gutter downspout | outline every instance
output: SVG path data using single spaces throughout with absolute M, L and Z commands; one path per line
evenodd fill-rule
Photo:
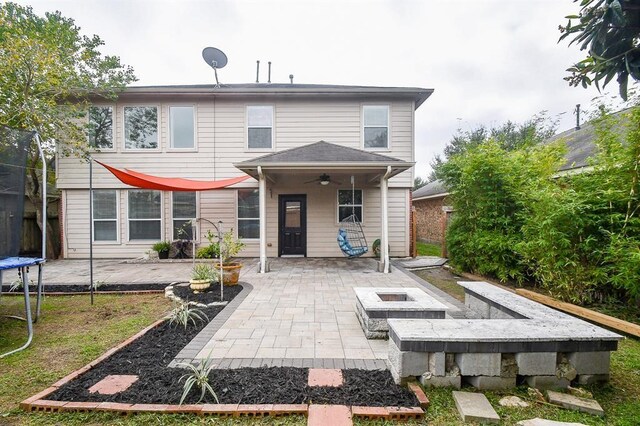
M 259 177 L 259 202 L 260 240 L 259 246 L 260 252 L 260 268 L 259 273 L 263 274 L 267 272 L 266 235 L 266 180 L 262 170 L 261 166 L 257 166 L 257 170 Z
M 381 178 L 380 182 L 381 192 L 381 211 L 382 215 L 381 244 L 381 252 L 382 272 L 386 274 L 390 272 L 390 264 L 388 248 L 388 239 L 389 235 L 388 220 L 388 180 L 392 171 L 391 166 L 387 166 L 387 171 Z

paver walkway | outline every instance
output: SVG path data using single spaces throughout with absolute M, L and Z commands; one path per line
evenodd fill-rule
M 397 268 L 388 274 L 375 272 L 376 260 L 367 258 L 351 259 L 288 259 L 273 259 L 270 273 L 258 274 L 255 265 L 245 266 L 240 280 L 251 284 L 253 289 L 222 325 L 211 324 L 175 359 L 190 360 L 210 357 L 219 361 L 221 367 L 259 366 L 263 365 L 274 366 L 288 365 L 327 368 L 385 368 L 388 344 L 386 340 L 367 340 L 355 314 L 355 296 L 354 287 L 422 287 L 417 281 Z M 449 302 L 430 292 L 436 298 L 456 310 Z

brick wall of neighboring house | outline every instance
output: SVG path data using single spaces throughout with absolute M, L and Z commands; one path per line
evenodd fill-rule
M 413 204 L 416 210 L 417 239 L 420 241 L 439 244 L 442 244 L 444 240 L 443 227 L 443 222 L 445 221 L 446 215 L 442 207 L 446 205 L 446 196 L 420 200 L 414 200 Z

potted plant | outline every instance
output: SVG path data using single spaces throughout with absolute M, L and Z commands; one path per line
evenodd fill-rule
M 192 270 L 191 278 L 190 283 L 190 288 L 196 292 L 203 291 L 210 287 L 212 281 L 218 280 L 217 271 L 207 264 L 200 263 L 195 265 Z
M 168 259 L 169 253 L 171 247 L 171 243 L 167 241 L 161 241 L 154 244 L 153 243 L 152 249 L 158 253 L 159 260 L 160 259 Z
M 233 261 L 232 258 L 238 254 L 245 246 L 244 243 L 234 237 L 233 230 L 231 229 L 223 235 L 220 251 L 223 273 L 223 283 L 226 285 L 236 285 L 238 282 L 240 270 L 243 266 L 241 263 Z

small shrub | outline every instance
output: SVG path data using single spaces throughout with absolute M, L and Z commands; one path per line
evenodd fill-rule
M 207 392 L 211 394 L 217 403 L 219 403 L 217 395 L 209 383 L 209 375 L 214 366 L 211 358 L 209 357 L 201 361 L 196 367 L 190 363 L 178 363 L 178 365 L 184 366 L 191 371 L 180 378 L 179 382 L 186 378 L 183 388 L 183 393 L 179 403 L 181 406 L 190 392 L 194 385 L 201 390 L 200 397 L 196 403 L 200 403 L 205 397 Z
M 208 322 L 208 318 L 206 314 L 199 309 L 191 307 L 188 303 L 181 303 L 172 310 L 169 317 L 169 321 L 170 325 L 176 324 L 181 325 L 186 329 L 191 322 L 195 326 L 198 321 L 203 322 Z
M 216 281 L 218 278 L 218 274 L 216 270 L 209 265 L 204 263 L 199 263 L 194 266 L 192 270 L 191 279 L 194 280 L 203 280 Z

